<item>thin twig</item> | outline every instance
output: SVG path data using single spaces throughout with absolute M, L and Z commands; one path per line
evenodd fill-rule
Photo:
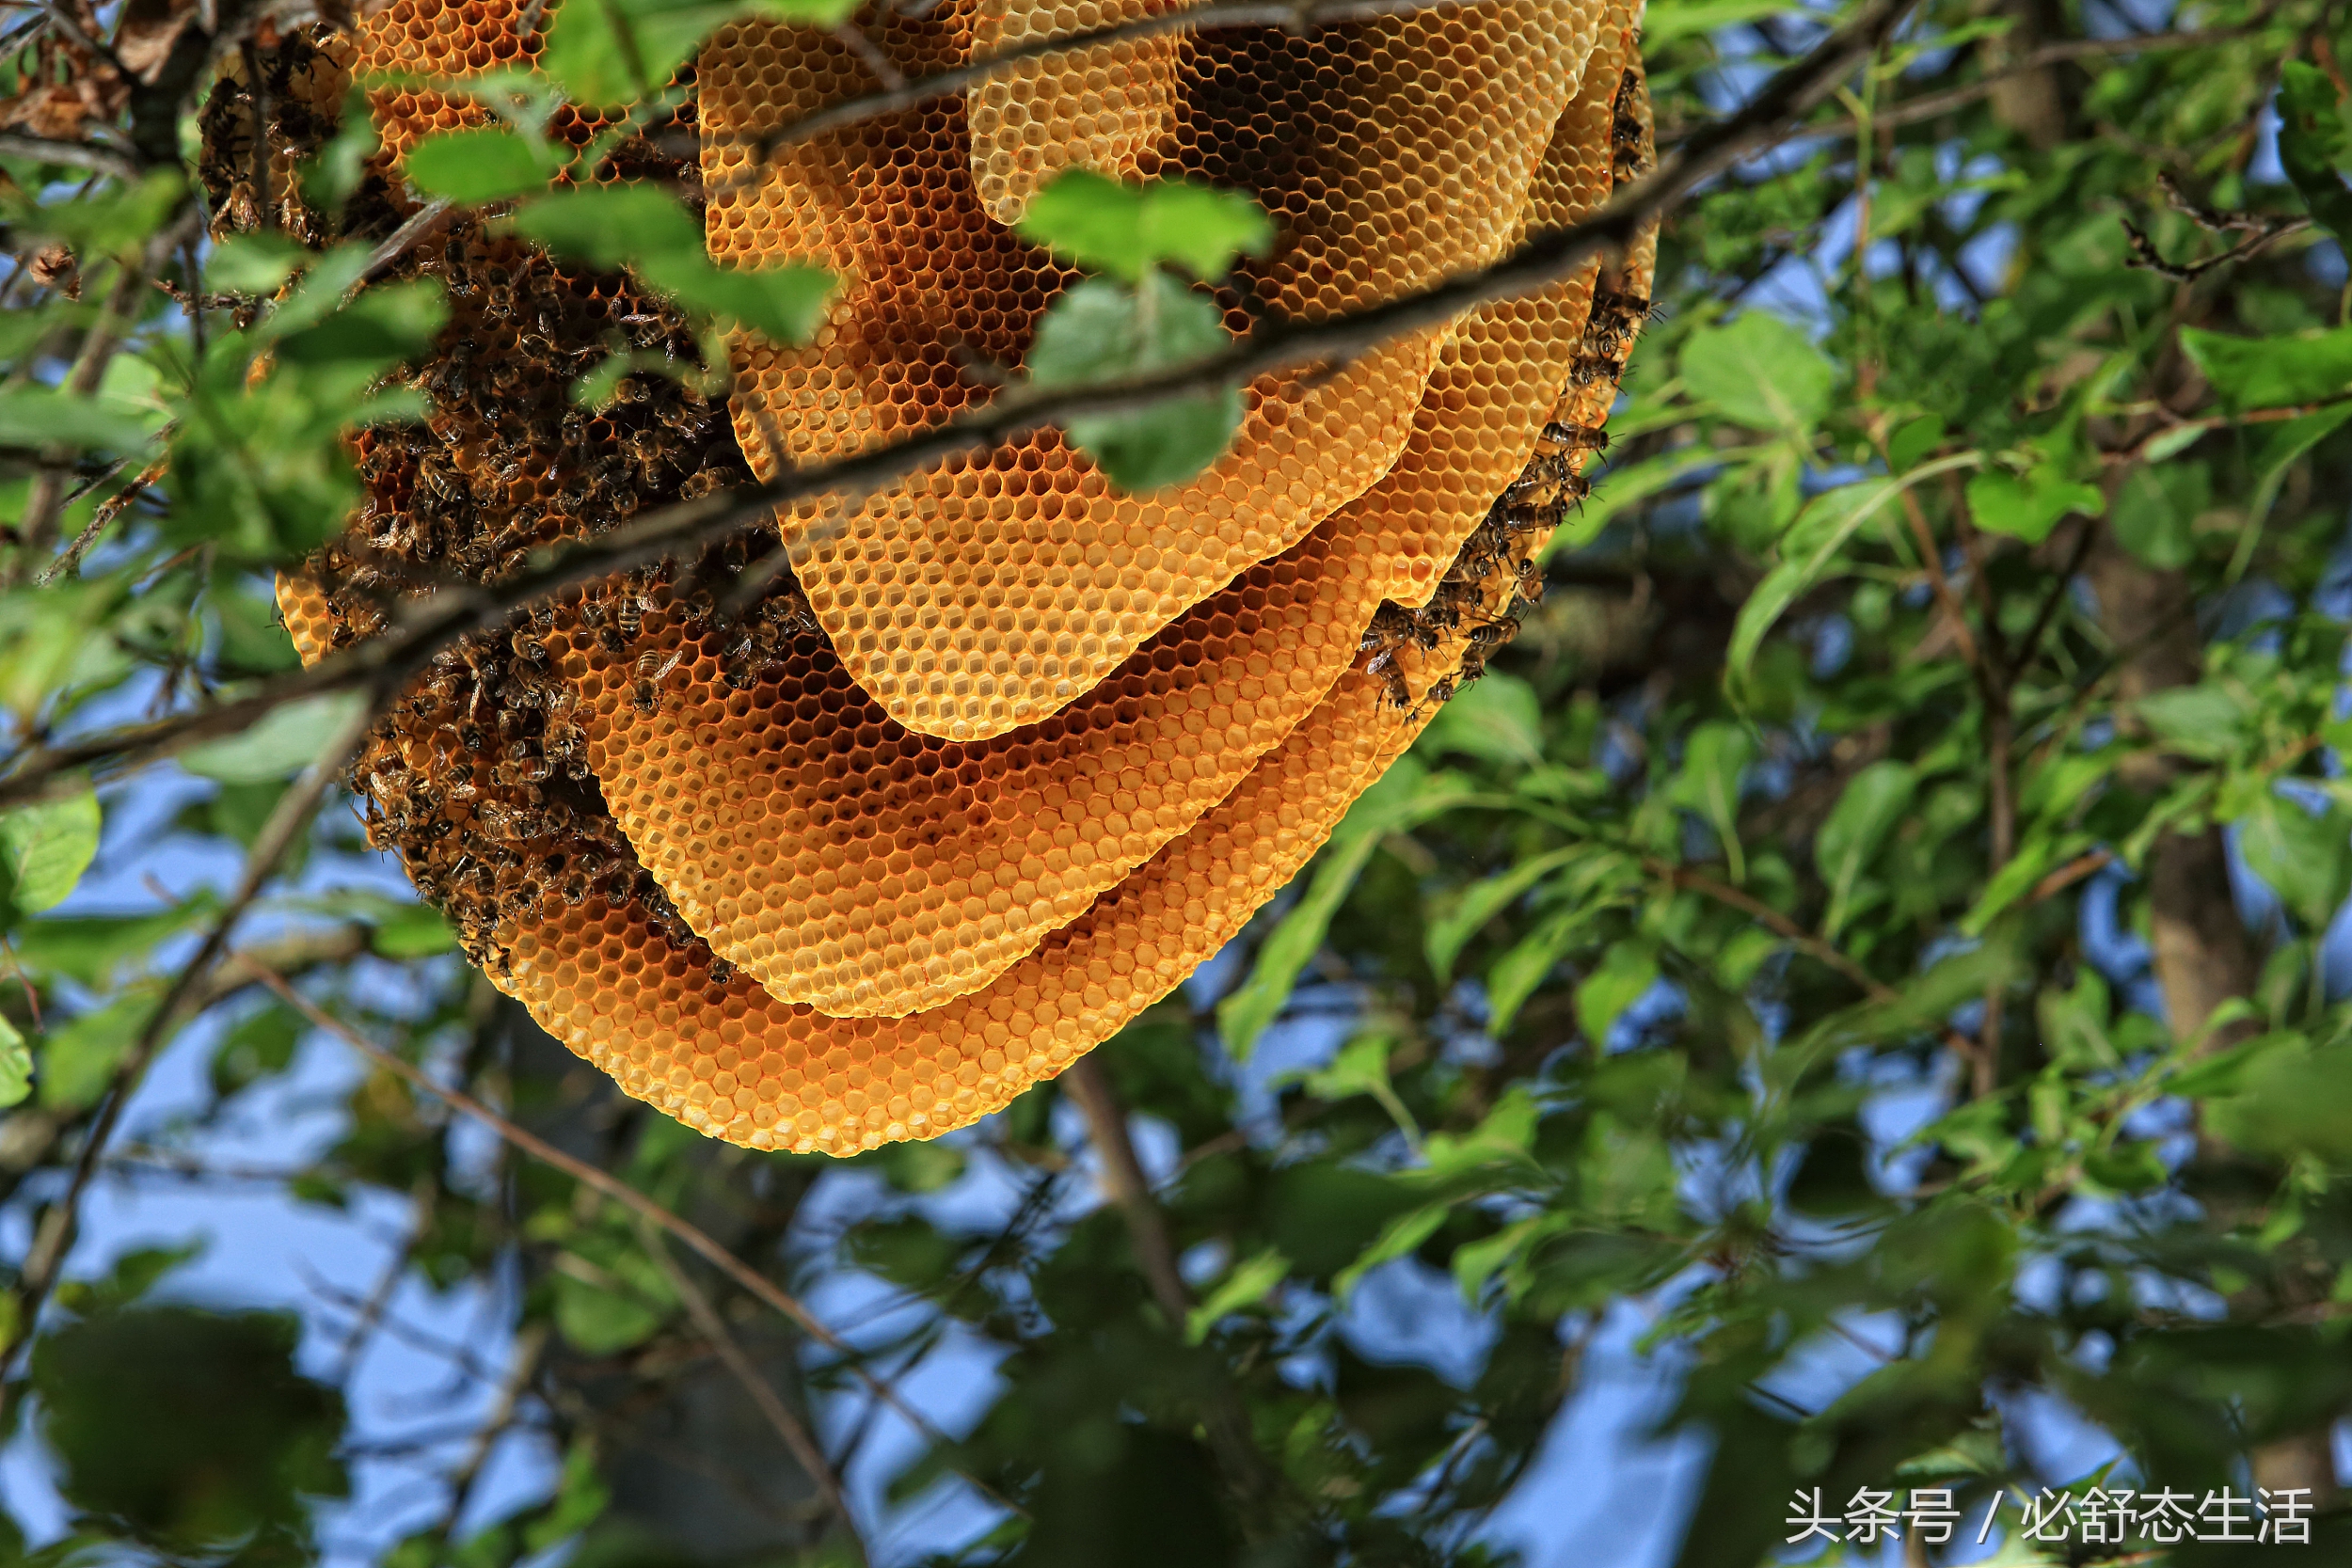
M 822 1494 L 849 1543 L 856 1563 L 870 1562 L 870 1557 L 838 1480 L 806 1424 L 783 1401 L 770 1381 L 751 1360 L 705 1291 L 669 1254 L 666 1241 L 655 1224 L 641 1215 L 638 1223 L 643 1247 L 675 1290 L 699 1331 Z
M 437 198 L 420 209 L 405 220 L 371 253 L 343 298 L 347 305 L 367 282 L 440 223 L 453 205 L 448 198 Z
M 179 243 L 179 225 L 167 230 L 168 243 L 158 252 L 161 237 L 152 241 L 135 263 L 127 258 L 119 262 L 119 274 L 60 389 L 70 397 L 83 398 L 93 394 L 136 318 L 137 308 L 148 279 Z M 20 550 L 27 562 L 44 547 L 61 504 L 66 467 L 72 456 L 72 447 L 60 445 L 44 450 L 40 467 L 31 484 L 19 527 Z
M 907 1403 L 896 1388 L 863 1367 L 853 1350 L 795 1297 L 754 1269 L 699 1227 L 611 1174 L 558 1148 L 463 1091 L 441 1084 L 415 1065 L 372 1041 L 293 990 L 280 975 L 249 965 L 249 974 L 310 1022 L 412 1085 L 485 1124 L 512 1146 L 587 1185 L 673 1235 L 739 1285 L 842 1357 L 851 1373 L 930 1442 L 946 1443 L 945 1434 L 924 1415 Z
M 2115 859 L 2113 851 L 2105 847 L 2087 852 L 2049 873 L 2035 884 L 2023 901 L 2029 905 L 2044 900 L 2102 869 Z
M 14 132 L 0 133 L 0 155 L 77 168 L 127 181 L 138 179 L 142 172 L 142 166 L 127 153 L 85 142 L 64 140 Z
M 103 1160 L 109 1140 L 159 1049 L 199 998 L 237 924 L 309 826 L 317 809 L 372 721 L 364 710 L 343 723 L 301 779 L 282 796 L 257 835 L 235 887 L 196 953 L 179 972 L 111 1077 L 105 1100 L 86 1136 L 71 1180 L 23 1267 L 9 1334 L 0 1348 L 0 1373 L 4 1373 L 33 1334 L 42 1306 L 55 1286 L 74 1235 L 79 1206 Z M 8 1390 L 0 1386 L 0 1406 L 5 1404 Z
M 412 1192 L 410 1227 L 406 1235 L 389 1259 L 376 1283 L 360 1307 L 338 1355 L 337 1371 L 328 1381 L 339 1387 L 349 1380 L 358 1366 L 375 1329 L 379 1326 L 417 1250 L 429 1229 L 440 1189 L 437 1174 L 430 1172 L 419 1178 Z
M 1643 860 L 1644 869 L 1679 888 L 1693 891 L 1749 915 L 1798 949 L 1853 982 L 1873 1001 L 1889 1001 L 1896 993 L 1840 950 L 1810 933 L 1792 919 L 1756 897 L 1704 874 L 1653 857 Z
M 1136 1263 L 1173 1335 L 1186 1336 L 1194 1301 L 1181 1275 L 1174 1245 L 1130 1135 L 1125 1111 L 1095 1054 L 1087 1054 L 1064 1070 L 1058 1080 L 1084 1112 L 1091 1143 L 1101 1158 L 1104 1185 L 1125 1217 Z M 1275 1478 L 1251 1436 L 1248 1414 L 1231 1385 L 1220 1381 L 1207 1392 L 1202 1427 L 1231 1484 L 1248 1500 L 1262 1503 L 1274 1491 Z
M 2135 37 L 2066 40 L 2043 46 L 2013 63 L 1963 86 L 1876 108 L 1871 118 L 1873 125 L 1882 129 L 1898 128 L 1936 119 L 1990 95 L 2003 82 L 2061 63 L 2128 55 L 2201 48 L 2250 37 L 2250 29 L 2219 29 L 2178 32 Z M 1805 134 L 1836 141 L 1851 139 L 1859 130 L 1855 120 L 1849 119 L 1808 128 Z
M 36 586 L 48 586 L 61 576 L 77 574 L 80 563 L 107 526 L 135 501 L 140 493 L 162 478 L 168 468 L 168 455 L 153 460 L 127 487 L 94 509 L 92 519 L 63 552 L 34 577 Z M 103 483 L 127 464 L 128 458 L 119 461 L 108 474 L 92 483 Z M 76 497 L 69 496 L 64 504 L 70 505 Z
M 448 1504 L 428 1536 L 430 1546 L 429 1561 L 439 1562 L 472 1495 L 474 1485 L 501 1438 L 515 1423 L 521 1401 L 536 1372 L 549 1337 L 547 1323 L 532 1323 L 516 1336 L 509 1366 L 488 1418 L 482 1423 L 466 1456 L 451 1479 Z

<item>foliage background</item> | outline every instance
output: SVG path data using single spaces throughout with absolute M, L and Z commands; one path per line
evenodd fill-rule
M 2352 1043 L 2337 917 L 2352 886 L 2352 800 L 2340 777 L 2352 376 L 2344 19 L 2331 4 L 1926 3 L 1801 129 L 1669 216 L 1651 325 L 1597 488 L 1549 560 L 1544 605 L 1285 897 L 1188 986 L 1074 1072 L 968 1132 L 838 1164 L 721 1148 L 632 1105 L 539 1036 L 460 961 L 334 797 L 309 827 L 320 714 L 290 715 L 7 816 L 0 1145 L 8 1548 L 45 1561 L 580 1561 L 1165 1563 L 1615 1561 L 1743 1568 L 1771 1558 L 1792 1488 L 1951 1484 L 1965 1500 L 2121 1472 L 2175 1487 L 2308 1485 L 2333 1507 L 2330 1431 L 2352 1405 Z M 265 576 L 351 493 L 336 445 L 367 384 L 432 323 L 385 290 L 272 319 L 312 346 L 256 383 L 151 282 L 263 288 L 288 258 L 201 244 L 172 178 L 202 79 L 174 72 L 189 12 L 8 4 L 0 23 L 20 94 L 0 140 L 13 261 L 0 288 L 0 512 L 13 517 L 0 612 L 0 703 L 20 781 L 52 744 L 231 698 L 292 665 Z M 1734 106 L 1836 18 L 1754 0 L 1657 0 L 1646 38 L 1662 143 Z M 251 849 L 297 833 L 229 940 L 339 1022 L 701 1227 L 766 1283 L 759 1291 L 295 1011 L 211 948 Z M 1588 1443 L 1635 1444 L 1654 1416 L 1638 1546 L 1566 1497 Z M 179 94 L 96 69 L 98 37 Z M 772 1309 L 786 1291 L 836 1328 L 828 1344 Z M 2217 1564 L 2223 1547 L 2110 1558 Z M 156 1003 L 184 974 L 194 1022 Z

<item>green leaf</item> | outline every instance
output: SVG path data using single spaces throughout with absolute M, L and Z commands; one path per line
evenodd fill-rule
M 2141 698 L 2135 706 L 2142 721 L 2170 751 L 2188 756 L 2218 761 L 2235 753 L 2243 743 L 2249 716 L 2236 695 L 2220 683 L 2205 682 L 2195 686 L 2173 688 Z
M 1941 418 L 1931 414 L 1909 421 L 1895 432 L 1887 442 L 1887 461 L 1890 471 L 1899 474 L 1906 472 L 1931 454 L 1947 437 L 1946 425 Z
M 1980 465 L 1982 455 L 1972 451 L 1939 459 L 1899 477 L 1882 477 L 1830 490 L 1813 499 L 1792 523 L 1779 545 L 1779 561 L 1749 594 L 1736 619 L 1725 657 L 1725 689 L 1735 694 L 1742 690 L 1763 638 L 1796 600 L 1831 572 L 1835 561 L 1856 531 L 1909 487 L 1946 471 Z
M 1816 865 L 1832 896 L 1823 923 L 1823 938 L 1834 941 L 1851 907 L 1864 871 L 1910 808 L 1916 795 L 1917 778 L 1908 765 L 1885 759 L 1862 768 L 1851 781 L 1815 837 Z
M 1677 367 L 1690 394 L 1716 406 L 1727 417 L 1751 428 L 1778 430 L 1807 437 L 1827 411 L 1837 374 L 1833 365 L 1800 330 L 1775 315 L 1749 309 L 1726 325 L 1697 330 L 1684 343 Z
M 2160 570 L 2176 570 L 2187 564 L 2195 553 L 2192 529 L 2194 515 L 2175 499 L 2159 469 L 2150 464 L 2134 467 L 2119 488 L 2111 522 L 2118 542 L 2144 563 Z M 2203 471 L 2197 465 L 2186 466 L 2199 472 Z
M 1646 942 L 1629 941 L 1612 943 L 1600 962 L 1577 987 L 1575 1002 L 1579 1024 L 1590 1048 L 1597 1053 L 1606 1050 L 1612 1027 L 1627 1009 L 1651 989 L 1660 977 L 1656 952 Z
M 2261 1051 L 2241 1061 L 2238 1093 L 2215 1095 L 2204 1102 L 2204 1126 L 2233 1148 L 2288 1157 L 2316 1155 L 2340 1167 L 2352 1163 L 2352 1046 L 2337 1043 L 2316 1048 L 2296 1037 L 2271 1037 Z
M 1375 1241 L 1332 1279 L 1333 1296 L 1343 1304 L 1365 1275 L 1379 1265 L 1412 1253 L 1444 1224 L 1450 1211 L 1447 1204 L 1430 1204 L 1390 1219 Z
M 1547 561 L 1558 553 L 1582 547 L 1597 538 L 1613 517 L 1668 489 L 1690 475 L 1749 456 L 1760 449 L 1749 447 L 1718 448 L 1696 442 L 1629 465 L 1609 467 L 1598 478 L 1581 511 L 1571 514 L 1549 536 L 1539 557 Z
M 2352 244 L 2352 193 L 2340 174 L 2352 151 L 2352 141 L 2335 86 L 2325 71 L 2302 61 L 2289 60 L 2283 66 L 2278 106 L 2280 115 L 2279 148 L 2282 166 L 2308 207 L 2312 219 L 2343 244 Z
M 1031 380 L 1041 390 L 1106 384 L 1173 370 L 1216 355 L 1228 345 L 1220 313 L 1206 296 L 1195 293 L 1170 275 L 1154 270 L 1134 288 L 1100 279 L 1081 283 L 1056 300 L 1041 321 L 1026 362 Z M 1133 414 L 1071 417 L 1065 423 L 1072 438 L 1122 490 L 1147 491 L 1187 481 L 1221 455 L 1240 423 L 1244 408 L 1238 389 L 1229 388 L 1208 396 L 1174 398 Z
M 1655 5 L 1646 10 L 1643 25 L 1643 41 L 1653 48 L 1679 40 L 1711 33 L 1764 18 L 1781 15 L 1785 8 L 1775 0 L 1681 0 L 1677 3 Z
M 1249 977 L 1219 1004 L 1216 1016 L 1226 1047 L 1234 1058 L 1246 1060 L 1258 1037 L 1281 1013 L 1299 975 L 1322 943 L 1333 917 L 1383 836 L 1406 830 L 1475 798 L 1453 778 L 1426 776 L 1408 759 L 1395 766 L 1351 807 L 1315 863 L 1305 895 L 1287 912 L 1261 946 Z
M 1754 737 L 1745 726 L 1723 721 L 1711 721 L 1696 727 L 1686 744 L 1681 768 L 1669 786 L 1668 797 L 1675 803 L 1695 812 L 1709 824 L 1724 849 L 1734 882 L 1745 880 L 1742 850 L 1736 826 L 1742 777 L 1754 752 Z
M 800 263 L 756 269 L 719 267 L 698 256 L 688 258 L 666 255 L 646 257 L 637 268 L 645 280 L 684 305 L 713 317 L 740 324 L 780 344 L 804 344 L 814 334 L 836 283 L 834 275 L 822 268 Z
M 631 183 L 606 187 L 579 188 L 548 194 L 518 208 L 507 221 L 509 227 L 556 255 L 609 271 L 652 257 L 703 257 L 705 245 L 703 227 L 678 199 L 649 184 Z
M 829 271 L 803 263 L 758 269 L 722 268 L 707 261 L 701 224 L 677 199 L 655 186 L 633 184 L 557 192 L 523 206 L 510 218 L 511 228 L 553 252 L 607 270 L 630 266 L 648 283 L 694 311 L 744 325 L 779 343 L 803 343 L 813 334 L 836 281 Z
M 1273 225 L 1264 211 L 1246 193 L 1179 181 L 1127 185 L 1085 168 L 1070 168 L 1057 176 L 1037 193 L 1016 228 L 1019 233 L 1084 267 L 1107 273 L 1133 285 L 1161 262 L 1174 262 L 1200 279 L 1215 280 L 1228 273 L 1236 255 L 1263 256 L 1273 242 Z
M 44 387 L 0 388 L 0 448 L 34 450 L 55 445 L 80 450 L 135 452 L 148 445 L 167 421 L 161 413 L 138 409 L 103 397 L 80 397 Z
M 1597 911 L 1567 909 L 1554 911 L 1494 963 L 1485 977 L 1489 1012 L 1487 1032 L 1499 1037 L 1507 1033 L 1518 1010 L 1568 953 L 1586 940 L 1596 923 Z
M 1965 494 L 1973 519 L 1979 528 L 2036 545 L 2047 537 L 2060 519 L 2076 511 L 2094 517 L 2105 513 L 2105 497 L 2097 486 L 2069 480 L 2062 466 L 2054 459 L 2040 462 L 2021 475 L 2000 468 L 1989 468 L 1970 478 Z
M 39 1102 L 47 1109 L 85 1110 L 96 1104 L 104 1093 L 116 1069 L 148 1022 L 156 1001 L 142 988 L 48 1032 L 42 1039 L 39 1067 Z
M 59 800 L 21 807 L 0 814 L 0 855 L 12 880 L 14 903 L 25 913 L 39 913 L 56 906 L 71 895 L 95 856 L 100 842 L 102 813 L 94 792 L 87 790 Z
M 265 296 L 276 293 L 309 257 L 310 251 L 289 237 L 275 233 L 258 232 L 230 235 L 215 245 L 205 264 L 205 279 L 210 288 Z
M 545 142 L 504 128 L 477 127 L 428 135 L 408 151 L 403 166 L 409 180 L 428 195 L 464 205 L 483 205 L 543 191 L 560 165 Z M 581 4 L 564 7 L 558 23 L 568 21 L 574 11 L 594 9 L 595 0 L 582 0 Z
M 177 759 L 185 771 L 227 783 L 258 783 L 282 779 L 314 763 L 332 736 L 342 732 L 358 712 L 364 699 L 355 693 L 336 693 L 288 704 L 268 713 L 245 732 L 191 749 Z
M 1454 751 L 1504 766 L 1533 766 L 1543 761 L 1543 735 L 1540 701 L 1530 683 L 1509 673 L 1492 673 L 1460 691 L 1439 708 L 1423 732 L 1420 746 L 1433 754 Z
M 31 1053 L 24 1038 L 5 1017 L 0 1017 L 0 1108 L 16 1105 L 25 1100 L 30 1091 L 33 1064 Z
M 1278 1248 L 1267 1248 L 1241 1263 L 1188 1313 L 1185 1328 L 1186 1343 L 1200 1345 L 1216 1322 L 1231 1314 L 1260 1302 L 1285 1280 L 1291 1268 L 1288 1260 Z
M 2242 410 L 2287 406 L 2328 400 L 2352 390 L 2352 327 L 2256 339 L 2239 338 L 2185 326 L 2180 333 L 2182 347 L 2225 402 Z
M 1981 936 L 2000 913 L 2022 897 L 2046 874 L 2092 846 L 2090 835 L 2080 832 L 2037 832 L 2029 835 L 2007 863 L 1987 882 L 1978 900 L 1959 925 L 1963 935 Z
M 2306 933 L 2322 932 L 2344 899 L 2352 877 L 2352 828 L 2334 810 L 2316 814 L 2295 802 L 2265 794 L 2249 813 L 2238 820 L 2238 846 L 2249 868 L 2275 892 Z
M 367 163 L 380 148 L 377 128 L 365 87 L 355 86 L 345 95 L 339 130 L 298 167 L 295 174 L 305 199 L 328 214 L 338 213 L 363 182 Z
M 593 1233 L 577 1238 L 575 1248 L 558 1255 L 554 1266 L 555 1323 L 557 1330 L 572 1347 L 591 1356 L 612 1355 L 642 1344 L 656 1333 L 675 1305 L 675 1295 L 659 1267 L 642 1249 Z
M 1470 885 L 1452 907 L 1429 922 L 1424 946 L 1430 964 L 1441 983 L 1451 982 L 1454 959 L 1482 927 L 1555 869 L 1586 852 L 1581 847 L 1567 847 L 1530 859 L 1511 870 Z

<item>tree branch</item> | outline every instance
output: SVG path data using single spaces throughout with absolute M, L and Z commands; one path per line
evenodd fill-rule
M 194 956 L 181 969 L 111 1077 L 105 1101 L 87 1133 L 69 1187 L 44 1224 L 19 1278 L 15 1313 L 8 1338 L 0 1347 L 0 1373 L 4 1373 L 34 1334 L 41 1308 L 56 1283 L 75 1233 L 79 1206 L 103 1162 L 107 1145 L 126 1106 L 162 1046 L 184 1016 L 192 1015 L 237 924 L 310 822 L 315 811 L 369 727 L 371 717 L 364 712 L 346 721 L 298 782 L 282 796 L 259 832 L 230 896 Z M 9 1397 L 0 1387 L 0 1405 Z
M 1125 1112 L 1096 1054 L 1083 1055 L 1058 1077 L 1086 1117 L 1090 1140 L 1101 1158 L 1104 1188 L 1124 1214 L 1137 1265 L 1173 1335 L 1185 1337 L 1194 1301 L 1181 1275 L 1173 1243 L 1130 1135 Z M 1248 1501 L 1262 1506 L 1274 1493 L 1274 1478 L 1251 1436 L 1248 1417 L 1230 1384 L 1219 1381 L 1205 1399 L 1203 1428 L 1230 1483 Z
M 851 1373 L 929 1441 L 945 1445 L 946 1435 L 890 1385 L 863 1366 L 854 1349 L 815 1316 L 803 1303 L 739 1258 L 698 1227 L 609 1173 L 557 1148 L 463 1091 L 441 1084 L 409 1061 L 372 1041 L 294 990 L 280 975 L 248 964 L 247 972 L 310 1022 L 419 1090 L 484 1123 L 506 1142 L 610 1198 L 679 1240 L 744 1290 L 801 1327 L 809 1336 L 841 1356 Z M 1012 1507 L 980 1481 L 965 1478 L 997 1502 Z
M 865 1564 L 872 1560 L 837 1477 L 805 1423 L 787 1406 L 769 1380 L 750 1359 L 706 1292 L 671 1256 L 660 1229 L 641 1215 L 639 1228 L 643 1246 L 678 1295 L 698 1330 L 821 1493 L 850 1544 L 855 1563 Z

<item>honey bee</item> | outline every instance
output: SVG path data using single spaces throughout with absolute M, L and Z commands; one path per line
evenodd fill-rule
M 1516 579 L 1513 610 L 1541 606 L 1546 589 L 1546 581 L 1541 564 L 1531 557 L 1518 560 L 1515 567 Z
M 650 716 L 656 712 L 658 707 L 658 695 L 656 687 L 651 680 L 640 679 L 633 684 L 631 700 L 633 707 L 640 715 Z
M 1585 353 L 1578 356 L 1572 365 L 1570 375 L 1572 382 L 1581 387 L 1592 385 L 1604 380 L 1614 381 L 1622 375 L 1624 366 L 1621 361 L 1599 354 Z
M 1547 422 L 1542 433 L 1542 440 L 1570 451 L 1606 451 L 1610 443 L 1610 433 L 1604 428 L 1585 428 L 1556 421 Z

